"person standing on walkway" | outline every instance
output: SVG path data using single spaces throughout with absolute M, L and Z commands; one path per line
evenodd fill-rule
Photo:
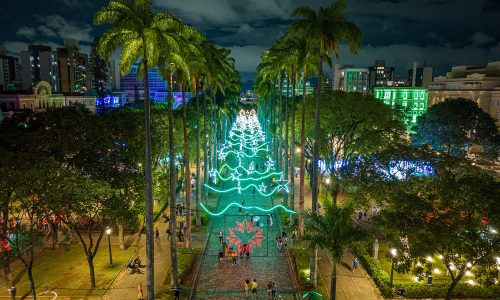
M 243 198 L 241 201 L 243 208 L 244 206 L 244 204 L 245 202 Z
M 219 231 L 219 243 L 222 243 L 224 241 L 223 238 L 223 234 L 221 228 Z
M 270 223 L 270 216 L 268 213 L 267 218 L 267 224 L 269 227 Z
M 254 293 L 256 297 L 256 299 L 258 299 L 257 288 L 257 283 L 255 278 L 252 283 L 252 299 L 254 299 Z
M 276 241 L 277 239 L 277 248 L 278 252 L 281 252 L 281 240 L 278 235 Z
M 297 234 L 297 230 L 295 229 L 292 233 L 292 241 L 293 243 L 295 239 Z
M 359 223 L 361 223 L 363 214 L 360 210 L 358 214 L 358 219 Z
M 353 261 L 352 267 L 353 273 L 356 271 L 358 264 L 358 260 L 356 256 Z
M 158 240 L 159 240 L 159 232 L 158 228 L 156 228 L 155 235 L 155 239 Z
M 13 285 L 12 284 L 10 289 L 8 289 L 8 290 L 12 298 L 12 300 L 15 300 L 17 290 L 15 286 Z
M 242 212 L 242 208 L 240 207 L 239 207 L 239 214 L 240 216 Z
M 267 298 L 267 300 L 271 300 L 270 299 L 272 284 L 270 281 L 266 286 Z
M 227 244 L 224 239 L 222 242 L 222 251 L 224 251 L 227 245 Z
M 273 226 L 273 222 L 272 215 L 270 215 L 270 226 Z
M 284 237 L 283 240 L 284 249 L 287 250 L 287 237 Z
M 141 289 L 138 293 L 138 300 L 143 300 L 143 293 Z
M 248 261 L 250 254 L 250 249 L 249 245 L 245 243 L 244 246 L 244 250 L 246 254 L 246 258 Z
M 223 251 L 219 250 L 218 255 L 219 260 L 222 265 L 223 263 L 223 258 L 224 254 L 223 256 Z
M 180 298 L 180 287 L 176 286 L 176 287 L 174 291 L 174 300 L 179 300 Z
M 282 237 L 286 237 L 286 230 L 285 226 L 283 226 L 282 233 Z
M 248 300 L 250 288 L 250 281 L 247 279 L 245 282 L 245 287 L 246 297 Z
M 276 294 L 277 288 L 275 283 L 272 283 L 272 287 L 271 290 L 272 288 L 272 292 L 271 296 L 273 300 L 276 296 Z
M 170 239 L 171 233 L 170 228 L 167 228 L 166 232 L 168 236 L 167 235 L 167 239 Z

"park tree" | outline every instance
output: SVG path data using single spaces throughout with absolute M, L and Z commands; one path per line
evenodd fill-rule
M 107 71 L 106 70 L 107 66 L 107 62 L 100 56 L 97 50 L 97 47 L 99 43 L 100 37 L 95 37 L 93 42 L 91 48 L 89 55 L 89 70 L 92 82 L 93 82 L 95 92 L 101 101 L 99 109 L 100 111 L 104 111 L 106 107 L 106 103 L 104 102 L 104 98 L 107 92 L 104 87 L 104 82 L 109 80 Z
M 320 153 L 324 163 L 325 172 L 329 173 L 331 182 L 330 186 L 333 202 L 337 203 L 338 196 L 343 190 L 343 183 L 345 177 L 341 168 L 355 162 L 359 157 L 385 148 L 392 144 L 400 142 L 405 130 L 405 124 L 401 121 L 400 114 L 374 97 L 360 93 L 348 93 L 341 91 L 328 91 L 321 93 L 320 101 L 321 109 L 319 114 L 320 124 L 320 136 L 319 141 Z M 314 123 L 316 116 L 314 112 L 315 102 L 314 95 L 306 97 L 305 118 L 306 130 L 309 134 L 309 141 L 313 139 L 312 135 L 315 129 Z M 302 123 L 302 108 L 299 107 L 296 118 L 298 123 Z M 312 153 L 312 142 L 309 142 L 309 146 L 306 152 Z M 349 183 L 345 188 L 349 188 Z
M 416 145 L 426 144 L 437 150 L 442 151 L 450 155 L 462 158 L 466 156 L 471 147 L 475 145 L 481 145 L 484 150 L 483 155 L 488 158 L 496 160 L 500 153 L 500 135 L 495 120 L 478 106 L 477 102 L 470 99 L 459 98 L 453 99 L 449 98 L 442 102 L 437 103 L 428 108 L 427 112 L 417 118 L 417 125 L 412 128 L 416 132 L 411 135 L 412 142 Z
M 425 259 L 430 256 L 438 255 L 446 267 L 451 280 L 446 296 L 447 300 L 451 299 L 454 290 L 468 271 L 475 267 L 484 267 L 491 266 L 500 250 L 500 236 L 496 231 L 500 218 L 500 208 L 498 204 L 500 200 L 500 183 L 490 176 L 483 173 L 480 169 L 453 157 L 435 158 L 434 162 L 427 157 L 433 169 L 433 175 L 423 176 L 416 174 L 406 174 L 402 180 L 391 180 L 390 188 L 386 188 L 384 193 L 376 193 L 372 195 L 378 201 L 386 200 L 388 204 L 379 217 L 374 218 L 376 226 L 381 228 L 386 237 L 398 251 L 396 256 L 389 259 L 396 259 L 395 270 L 402 273 L 412 273 L 421 279 L 432 275 L 435 262 Z
M 371 232 L 362 226 L 352 222 L 352 215 L 354 212 L 354 207 L 346 203 L 338 204 L 327 201 L 324 206 L 324 213 L 315 212 L 304 217 L 305 229 L 306 233 L 298 238 L 298 243 L 306 246 L 312 250 L 318 248 L 328 252 L 332 260 L 330 300 L 334 300 L 336 297 L 337 265 L 342 263 L 344 255 L 347 250 L 353 243 L 367 240 L 371 237 Z

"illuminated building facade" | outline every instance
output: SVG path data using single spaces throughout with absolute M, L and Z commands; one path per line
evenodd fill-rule
M 423 114 L 427 111 L 427 101 L 428 97 L 427 92 L 427 88 L 396 87 L 374 87 L 374 96 L 378 99 L 382 100 L 385 104 L 394 107 L 396 104 L 401 106 L 404 108 L 409 108 L 410 117 L 407 123 L 409 132 L 412 127 L 417 124 L 417 117 Z

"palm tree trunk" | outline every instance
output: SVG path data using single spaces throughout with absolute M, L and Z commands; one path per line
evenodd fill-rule
M 285 180 L 288 180 L 288 171 L 289 167 L 288 162 L 288 155 L 289 151 L 288 140 L 288 120 L 289 116 L 288 111 L 289 93 L 290 83 L 290 74 L 287 74 L 287 92 L 286 101 L 285 108 L 286 106 L 285 113 L 285 146 L 284 163 L 285 169 L 284 167 L 285 175 Z M 288 199 L 290 195 L 291 194 L 285 195 L 284 193 L 284 197 L 283 195 L 285 205 L 288 205 Z
M 145 54 L 143 59 L 145 92 L 145 122 L 146 144 L 145 150 L 146 152 L 146 160 L 145 181 L 146 189 L 145 193 L 146 219 L 145 221 L 146 225 L 146 260 L 147 286 L 147 296 L 148 300 L 155 300 L 154 263 L 154 227 L 152 183 L 152 162 L 151 145 L 150 122 L 150 105 L 148 64 L 147 55 Z M 173 139 L 171 141 L 172 144 Z
M 306 96 L 305 92 L 306 90 L 306 68 L 304 68 L 303 85 L 302 113 L 301 126 L 301 136 L 300 169 L 300 176 L 299 189 L 300 187 L 299 196 L 299 230 L 298 232 L 299 236 L 303 236 L 303 224 L 304 202 L 304 192 L 305 170 L 305 118 Z
M 210 171 L 213 168 L 212 163 L 213 150 L 212 141 L 213 119 L 212 121 L 212 105 L 211 103 L 209 114 L 210 114 L 208 127 L 209 125 L 209 130 L 208 134 L 209 134 L 208 138 L 210 155 L 208 158 L 208 162 L 209 162 L 207 166 Z M 213 89 L 211 89 L 211 102 L 212 104 L 213 94 Z
M 279 149 L 278 153 L 279 157 L 278 162 L 278 169 L 279 171 L 283 171 L 283 165 L 282 161 L 283 157 L 282 155 L 283 149 L 282 151 L 283 146 L 282 125 L 282 86 L 284 78 L 284 70 L 282 70 L 281 75 L 280 85 L 279 106 L 279 113 L 278 111 L 279 118 L 278 125 L 279 123 L 279 128 L 278 145 Z
M 197 227 L 201 226 L 200 205 L 201 192 L 200 187 L 200 180 L 201 176 L 200 169 L 200 135 L 199 112 L 199 91 L 198 93 L 199 86 L 199 82 L 200 81 L 196 80 L 196 85 L 195 89 L 196 97 L 196 108 L 197 130 L 197 134 L 196 143 L 197 141 L 196 151 L 197 155 L 196 160 L 196 175 L 197 177 L 195 182 L 196 192 L 195 190 L 196 196 L 196 225 Z
M 177 252 L 176 227 L 176 213 L 175 209 L 176 201 L 176 193 L 175 189 L 177 178 L 176 174 L 175 161 L 174 137 L 173 132 L 173 116 L 171 85 L 172 86 L 171 70 L 169 66 L 167 70 L 168 106 L 169 137 L 170 171 L 170 220 L 171 242 L 170 240 L 171 248 L 171 286 L 178 286 L 178 275 Z M 148 300 L 154 300 L 154 285 L 151 294 L 149 288 L 150 284 L 148 279 Z M 153 295 L 151 299 L 149 297 L 149 295 Z
M 322 79 L 322 70 L 323 56 L 324 55 L 320 54 L 319 65 L 318 86 L 316 106 L 315 125 L 315 135 L 314 142 L 313 151 L 312 182 L 312 209 L 313 213 L 317 211 L 318 197 L 318 179 L 319 175 L 318 171 L 319 153 L 319 134 L 320 126 L 319 122 L 320 102 Z M 311 251 L 311 269 L 310 267 L 311 282 L 314 288 L 317 286 L 317 277 L 316 273 L 317 269 L 317 248 Z
M 183 80 L 182 89 L 183 112 L 184 140 L 184 153 L 185 171 L 186 193 L 186 233 L 186 237 L 187 243 L 186 248 L 191 249 L 191 213 L 190 208 L 191 182 L 191 178 L 190 180 L 191 175 L 189 163 L 190 162 L 189 157 L 188 140 L 187 131 L 186 112 L 185 89 L 185 79 Z
M 331 282 L 330 293 L 330 300 L 335 300 L 336 294 L 336 264 L 337 264 L 335 259 L 333 259 L 332 264 Z
M 294 203 L 294 198 L 295 192 L 294 188 L 295 154 L 295 94 L 296 72 L 294 65 L 292 84 L 293 84 L 292 89 L 292 110 L 291 133 L 291 147 L 290 151 L 291 155 L 291 170 L 290 193 L 290 206 L 291 210 L 295 210 Z M 291 212 L 290 217 L 290 226 L 294 226 L 294 220 L 295 216 Z
M 204 109 L 203 115 L 204 113 L 204 184 L 208 184 L 208 168 L 207 137 L 207 107 L 206 90 L 206 86 L 204 83 L 203 87 Z M 208 190 L 205 186 L 204 188 L 205 202 L 205 206 L 209 205 L 208 204 Z

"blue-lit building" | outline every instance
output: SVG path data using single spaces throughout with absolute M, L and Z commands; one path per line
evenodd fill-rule
M 120 78 L 120 88 L 124 95 L 124 99 L 125 103 L 132 103 L 137 99 L 144 100 L 144 82 L 137 81 L 136 77 L 139 66 L 139 62 L 137 62 L 131 69 L 129 74 Z M 161 102 L 165 102 L 168 96 L 167 85 L 163 78 L 159 76 L 156 67 L 149 71 L 149 87 L 150 99 Z M 175 100 L 174 108 L 182 103 L 182 99 L 181 86 L 178 84 L 174 74 L 172 82 L 172 93 Z M 192 94 L 186 91 L 186 100 L 188 101 Z

